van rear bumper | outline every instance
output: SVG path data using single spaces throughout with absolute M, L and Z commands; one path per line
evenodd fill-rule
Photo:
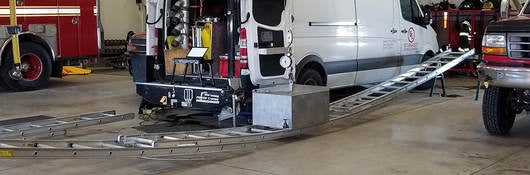
M 147 83 L 137 82 L 136 85 L 137 94 L 141 96 L 150 103 L 171 108 L 190 108 L 205 111 L 217 112 L 222 110 L 223 107 L 231 104 L 233 91 L 224 89 L 195 86 L 179 85 L 175 85 L 160 83 Z
M 522 88 L 526 89 L 530 87 L 530 68 L 518 67 L 503 67 L 489 66 L 483 63 L 478 65 L 479 79 L 484 82 L 487 82 L 489 85 L 503 87 L 518 88 Z

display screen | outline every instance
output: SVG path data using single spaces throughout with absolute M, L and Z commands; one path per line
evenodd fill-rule
M 192 48 L 189 52 L 187 56 L 188 57 L 203 57 L 206 53 L 208 49 L 209 48 Z

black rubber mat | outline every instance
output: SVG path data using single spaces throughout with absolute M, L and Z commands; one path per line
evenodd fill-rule
M 34 121 L 50 119 L 54 118 L 56 117 L 52 117 L 43 115 L 39 115 L 39 116 L 26 117 L 13 119 L 5 120 L 0 121 L 0 126 L 11 125 L 19 123 L 33 122 Z

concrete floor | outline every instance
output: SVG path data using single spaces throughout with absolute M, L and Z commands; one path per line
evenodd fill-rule
M 448 82 L 450 98 L 435 97 L 429 98 L 427 92 L 413 92 L 402 96 L 384 108 L 321 132 L 305 136 L 266 143 L 257 150 L 249 152 L 218 155 L 214 157 L 197 157 L 205 160 L 182 160 L 160 161 L 137 159 L 103 160 L 0 160 L 0 174 L 169 174 L 219 174 L 246 174 L 250 175 L 273 174 L 287 175 L 296 174 L 458 174 L 530 174 L 530 118 L 521 116 L 516 123 L 511 135 L 507 137 L 494 137 L 487 134 L 482 126 L 480 101 L 474 101 L 474 80 L 467 78 L 450 78 Z M 74 114 L 106 110 L 116 110 L 120 113 L 136 112 L 140 99 L 135 93 L 133 84 L 125 72 L 116 73 L 98 73 L 86 76 L 73 76 L 62 79 L 54 79 L 49 89 L 30 92 L 22 92 L 16 93 L 0 90 L 0 120 L 36 115 L 66 116 Z M 90 138 L 89 133 L 102 132 L 111 135 L 128 130 L 133 126 L 137 126 L 142 121 L 136 120 L 96 127 L 92 127 L 72 132 L 74 136 Z

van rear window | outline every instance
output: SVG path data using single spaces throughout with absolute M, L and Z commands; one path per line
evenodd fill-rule
M 528 4 L 527 6 L 526 4 L 526 9 L 524 10 L 524 14 L 530 14 L 530 4 Z M 527 1 L 527 3 L 528 3 L 528 2 Z
M 261 24 L 271 26 L 276 26 L 280 24 L 281 22 L 281 15 L 285 8 L 286 3 L 285 0 L 254 0 L 253 3 L 253 14 L 256 21 Z

